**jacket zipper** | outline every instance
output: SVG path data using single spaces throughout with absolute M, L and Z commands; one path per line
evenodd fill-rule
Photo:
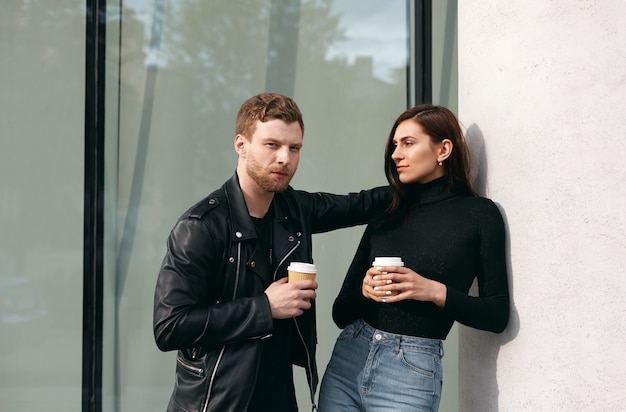
M 204 376 L 204 369 L 193 366 L 188 363 L 184 361 L 182 357 L 178 356 L 177 358 L 177 362 L 183 367 L 198 375 L 199 376 Z
M 294 316 L 293 320 L 299 337 L 304 347 L 306 353 L 307 363 L 307 368 L 309 372 L 309 376 L 311 377 L 311 381 L 313 380 L 313 373 L 312 369 L 310 353 L 306 344 L 303 337 L 298 324 Z M 318 410 L 314 401 L 314 396 L 313 383 L 309 382 L 309 387 L 312 405 L 312 411 Z
M 207 393 L 207 397 L 203 408 L 203 412 L 206 412 L 207 410 L 211 392 L 217 370 L 220 363 L 225 350 L 226 346 L 222 346 L 222 347 L 215 366 L 213 370 L 210 378 L 209 385 Z
M 285 255 L 280 261 L 278 265 L 277 265 L 273 276 L 273 280 L 276 281 L 276 279 L 277 273 L 279 268 L 292 253 L 300 246 L 301 242 L 299 240 Z
M 299 337 L 304 347 L 306 353 L 307 363 L 307 368 L 312 380 L 313 376 L 310 353 L 305 341 L 300 330 L 300 329 L 298 324 L 294 316 L 293 320 Z M 300 241 L 299 240 L 295 246 L 282 258 L 276 269 L 274 273 L 274 281 L 276 280 L 276 276 L 279 268 L 284 262 L 300 245 Z M 309 383 L 309 387 L 312 405 L 312 410 L 317 410 L 314 400 L 314 396 L 313 387 L 312 383 Z
M 220 363 L 226 347 L 224 344 L 221 349 L 217 360 L 212 372 L 209 382 L 206 399 L 202 410 L 203 412 L 207 411 L 209 401 L 216 373 Z M 237 291 L 240 273 L 241 249 L 241 243 L 239 241 L 237 251 L 237 265 L 235 281 L 232 299 L 234 300 L 236 296 L 236 291 Z

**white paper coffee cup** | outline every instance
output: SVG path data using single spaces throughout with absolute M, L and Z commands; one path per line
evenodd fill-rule
M 288 272 L 288 281 L 290 282 L 302 280 L 315 280 L 317 272 L 316 264 L 312 264 L 303 262 L 291 262 L 287 268 Z M 304 299 L 308 301 L 311 299 Z
M 376 257 L 372 263 L 372 267 L 389 266 L 404 266 L 404 263 L 401 257 Z M 400 291 L 391 291 L 390 296 L 394 296 L 400 293 Z M 385 273 L 387 272 L 382 272 Z
M 303 280 L 310 279 L 315 279 L 317 272 L 316 264 L 312 264 L 303 262 L 291 262 L 287 268 L 289 277 L 289 281 Z

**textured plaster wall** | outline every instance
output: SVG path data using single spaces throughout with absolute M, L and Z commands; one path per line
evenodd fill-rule
M 565 0 L 464 0 L 459 2 L 459 117 L 466 126 L 476 160 L 474 171 L 481 190 L 501 206 L 508 229 L 512 315 L 508 329 L 500 335 L 460 327 L 459 411 L 613 411 L 626 409 L 626 23 L 626 0 L 585 1 Z

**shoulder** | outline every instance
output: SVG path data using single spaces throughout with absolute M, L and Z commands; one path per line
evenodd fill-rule
M 478 209 L 476 210 L 485 209 L 491 209 L 495 207 L 497 208 L 494 202 L 489 198 L 480 196 L 462 195 L 457 195 L 455 198 L 457 203 L 462 206 L 469 209 Z
M 489 198 L 477 196 L 461 196 L 458 203 L 472 216 L 481 220 L 485 219 L 490 220 L 495 219 L 502 220 L 502 214 L 500 209 L 496 203 Z
M 217 197 L 212 197 L 210 196 L 203 199 L 191 207 L 182 217 L 190 219 L 202 219 L 207 216 L 210 212 L 216 210 L 220 205 L 220 199 Z
M 208 217 L 227 205 L 225 201 L 226 197 L 222 189 L 218 189 L 192 206 L 181 216 L 180 220 L 193 219 L 201 220 Z
M 169 238 L 172 246 L 190 248 L 198 248 L 198 250 L 205 248 L 209 239 L 215 239 L 214 233 L 226 222 L 225 212 L 219 210 L 226 206 L 225 198 L 216 191 L 208 196 L 197 202 L 189 208 L 179 217 L 171 231 Z
M 488 198 L 479 196 L 473 197 L 469 196 L 464 198 L 465 207 L 471 217 L 477 221 L 481 226 L 500 227 L 504 225 L 504 221 L 502 213 L 499 206 L 492 200 Z
M 322 193 L 314 192 L 310 192 L 303 190 L 295 189 L 289 185 L 288 188 L 282 192 L 276 193 L 275 198 L 278 202 L 287 205 L 291 208 L 295 206 L 302 207 L 306 207 L 312 201 L 322 195 Z
M 307 208 L 309 203 L 309 197 L 310 193 L 305 191 L 297 190 L 288 185 L 288 188 L 282 192 L 274 194 L 274 204 L 277 208 L 278 215 L 290 216 L 292 218 L 298 218 L 302 216 L 303 212 L 303 208 Z

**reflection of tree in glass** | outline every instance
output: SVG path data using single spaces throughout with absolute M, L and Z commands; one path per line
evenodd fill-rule
M 302 25 L 299 17 L 300 1 L 269 1 L 247 0 L 234 2 L 229 0 L 208 1 L 198 0 L 179 1 L 176 6 L 177 12 L 169 12 L 164 22 L 164 34 L 159 59 L 170 68 L 194 68 L 202 95 L 195 102 L 212 110 L 216 109 L 215 105 L 224 105 L 231 101 L 234 106 L 224 107 L 229 111 L 236 111 L 241 102 L 252 94 L 265 88 L 266 69 L 280 66 L 274 60 L 276 55 L 283 56 L 282 65 L 295 65 L 296 59 L 283 58 L 293 51 L 281 49 L 290 47 L 288 36 L 299 36 L 300 40 L 293 52 L 314 56 L 317 63 L 322 62 L 329 44 L 342 38 L 335 17 L 330 16 L 330 0 L 306 1 L 302 4 L 302 13 L 313 16 L 306 27 Z M 286 9 L 276 17 L 276 8 Z M 230 96 L 226 100 L 212 96 Z
M 358 189 L 359 182 L 365 180 L 364 185 L 371 184 L 372 169 L 382 170 L 382 151 L 386 135 L 393 120 L 406 106 L 406 65 L 395 70 L 391 84 L 374 77 L 372 64 L 377 55 L 361 56 L 351 65 L 346 57 L 338 56 L 328 60 L 326 49 L 313 51 L 302 50 L 298 58 L 299 76 L 296 93 L 308 125 L 305 162 L 309 159 L 329 159 L 322 167 L 316 164 L 310 166 L 312 171 L 324 185 L 318 189 L 327 190 L 339 190 L 327 185 L 337 184 L 340 189 L 348 181 L 355 185 L 352 189 Z M 341 16 L 321 17 L 313 24 L 308 20 L 301 22 L 301 44 L 306 44 L 320 33 L 341 26 Z M 360 159 L 347 167 L 340 157 L 355 157 Z M 343 38 L 329 38 L 329 46 Z M 334 153 L 340 158 L 333 158 L 329 153 Z M 377 27 L 379 31 L 386 27 Z

